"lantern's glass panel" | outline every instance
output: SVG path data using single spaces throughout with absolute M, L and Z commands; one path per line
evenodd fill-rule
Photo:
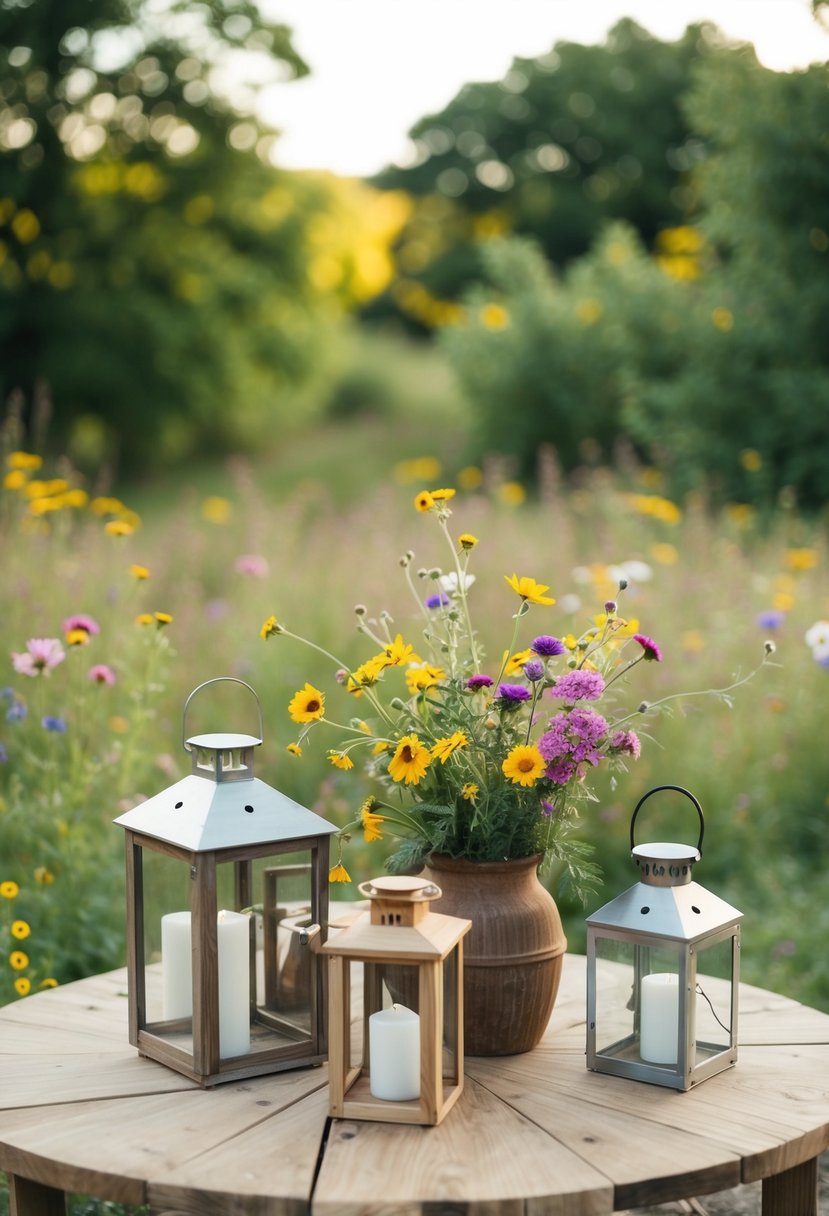
M 698 1066 L 713 1056 L 729 1049 L 731 1045 L 732 993 L 733 956 L 735 947 L 735 937 L 728 938 L 712 943 L 701 943 L 697 948 L 696 1001 L 695 1009 L 696 1031 L 694 1067 Z
M 192 1051 L 192 971 L 190 941 L 190 903 L 192 887 L 189 863 L 145 847 L 141 849 L 143 883 L 143 939 L 145 1004 L 145 1021 L 147 1028 L 177 1043 L 188 1051 Z
M 457 945 L 449 954 L 443 963 L 444 1017 L 443 1038 L 443 1079 L 453 1084 L 459 1084 L 461 1077 L 461 1070 L 458 1049 L 459 1014 L 458 1005 L 458 950 Z
M 679 1049 L 679 973 L 682 950 L 669 943 L 656 942 L 644 943 L 596 936 L 596 1053 L 617 1059 L 676 1067 Z

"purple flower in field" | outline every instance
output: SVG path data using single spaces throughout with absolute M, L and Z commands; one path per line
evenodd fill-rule
M 492 686 L 494 682 L 492 678 L 487 675 L 481 674 L 477 674 L 470 677 L 466 680 L 466 687 L 472 691 L 478 691 L 484 688 L 488 688 Z
M 557 638 L 549 635 L 541 635 L 532 641 L 530 648 L 535 654 L 544 657 L 553 657 L 566 653 L 566 648 L 562 642 Z
M 523 666 L 523 670 L 525 677 L 534 683 L 543 679 L 545 672 L 545 665 L 538 659 L 530 659 Z
M 785 613 L 780 610 L 771 609 L 759 613 L 755 618 L 756 623 L 758 627 L 764 630 L 777 630 L 782 626 L 785 620 Z
M 19 700 L 15 699 L 10 706 L 6 713 L 6 720 L 11 722 L 24 720 L 27 716 L 28 711 L 25 703 Z
M 8 754 L 6 749 L 4 745 L 0 742 L 0 763 L 8 763 Z
M 50 670 L 64 660 L 65 653 L 59 640 L 54 638 L 44 639 L 32 638 L 26 642 L 27 650 L 22 653 L 12 652 L 12 660 L 15 671 L 19 674 L 35 677 L 48 674 Z
M 100 633 L 100 626 L 90 615 L 80 613 L 74 614 L 64 620 L 62 627 L 64 635 L 79 631 L 91 636 Z
M 450 603 L 450 598 L 442 592 L 433 594 L 426 598 L 425 603 L 426 607 L 432 609 L 449 605 Z
M 66 721 L 59 716 L 45 715 L 41 720 L 41 725 L 48 731 L 58 733 L 65 733 L 67 729 Z
M 610 737 L 610 749 L 617 753 L 626 753 L 635 759 L 639 757 L 641 750 L 641 744 L 638 735 L 633 731 L 617 731 Z
M 661 661 L 663 656 L 661 650 L 655 641 L 646 635 L 636 634 L 632 638 L 642 646 L 644 653 L 643 658 L 648 661 Z
M 116 682 L 116 677 L 114 671 L 108 666 L 104 664 L 98 664 L 91 667 L 88 673 L 88 678 L 92 681 L 99 684 L 105 684 L 112 687 Z
M 546 800 L 542 800 L 540 804 L 542 813 L 546 817 L 550 817 L 554 814 L 555 810 L 554 804 Z
M 521 685 L 503 683 L 498 686 L 496 698 L 500 703 L 501 709 L 516 709 L 523 702 L 528 701 L 531 697 L 531 693 L 525 686 Z
M 248 575 L 259 578 L 267 577 L 269 570 L 269 565 L 266 558 L 255 554 L 246 554 L 240 556 L 236 559 L 234 568 L 237 573 Z
M 605 681 L 600 672 L 581 670 L 573 670 L 560 677 L 551 690 L 551 696 L 570 702 L 582 700 L 599 700 L 605 688 Z
M 562 784 L 575 772 L 578 765 L 586 762 L 596 766 L 604 754 L 599 750 L 607 735 L 608 725 L 604 717 L 587 707 L 577 707 L 566 712 L 558 714 L 550 721 L 548 730 L 538 739 L 537 748 L 550 767 L 545 774 L 553 781 Z
M 578 766 L 573 760 L 560 760 L 550 765 L 545 771 L 545 777 L 553 783 L 563 785 L 567 783 L 576 771 Z
M 10 701 L 15 699 L 15 694 L 14 689 L 9 686 L 0 689 L 0 699 Z

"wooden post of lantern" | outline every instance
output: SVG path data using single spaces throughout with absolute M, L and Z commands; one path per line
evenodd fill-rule
M 458 1099 L 463 1089 L 463 939 L 472 922 L 433 912 L 428 905 L 442 894 L 439 887 L 427 880 L 397 876 L 378 878 L 360 886 L 360 891 L 371 900 L 370 910 L 320 947 L 329 957 L 329 1065 L 330 1113 L 336 1117 L 429 1125 L 438 1124 Z M 351 962 L 363 963 L 362 1059 L 358 1062 L 351 1061 Z

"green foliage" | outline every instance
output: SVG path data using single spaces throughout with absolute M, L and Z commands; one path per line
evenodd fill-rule
M 219 62 L 270 62 L 272 78 L 306 72 L 284 27 L 265 21 L 252 3 L 171 4 L 161 19 L 141 2 L 39 0 L 37 5 L 0 5 L 0 190 L 0 394 L 21 393 L 31 416 L 37 398 L 51 398 L 49 438 L 59 452 L 68 447 L 91 469 L 105 456 L 127 471 L 205 451 L 257 446 L 264 426 L 286 426 L 308 402 L 300 390 L 316 376 L 330 322 L 307 275 L 309 228 L 331 201 L 324 182 L 273 169 L 275 137 L 214 89 L 212 74 Z M 248 88 L 237 104 L 249 110 L 253 95 Z

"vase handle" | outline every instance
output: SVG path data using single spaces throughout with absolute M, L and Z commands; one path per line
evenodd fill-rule
M 646 800 L 652 795 L 659 792 L 669 790 L 679 792 L 691 800 L 699 816 L 700 828 L 697 850 L 701 857 L 704 832 L 704 815 L 698 799 L 688 790 L 677 785 L 662 785 L 652 789 L 642 796 L 635 808 L 632 817 L 630 827 L 630 843 L 632 852 L 635 846 L 634 832 L 636 819 L 640 809 Z

